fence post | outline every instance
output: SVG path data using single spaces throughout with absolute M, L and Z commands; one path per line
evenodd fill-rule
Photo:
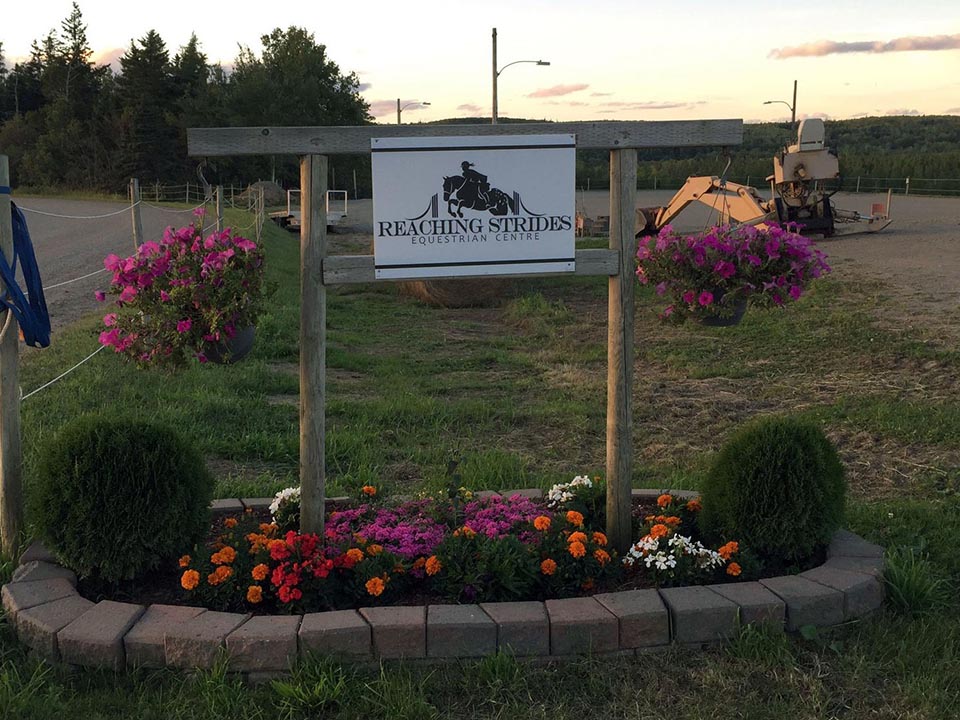
M 906 178 L 905 179 L 905 195 L 909 195 L 910 185 L 910 178 L 908 177 Z
M 129 192 L 131 207 L 131 217 L 134 247 L 135 253 L 143 243 L 143 233 L 140 204 L 141 198 L 141 193 L 138 178 L 131 178 L 129 182 Z
M 11 311 L 7 310 L 0 315 L 0 374 L 0 550 L 8 558 L 13 559 L 18 548 L 23 526 L 22 454 L 20 436 L 20 408 L 18 355 L 19 351 L 18 324 Z M 11 209 L 9 164 L 7 156 L 0 154 L 0 249 L 6 258 L 13 259 L 13 238 Z M 6 289 L 0 280 L 0 292 L 5 293 Z
M 327 187 L 327 156 L 308 155 L 301 158 L 301 254 L 300 283 L 301 303 L 299 340 L 300 352 L 300 477 L 301 499 L 300 529 L 302 533 L 317 533 L 323 538 L 325 499 L 325 360 L 326 338 L 326 296 L 323 281 L 323 265 L 326 248 L 326 221 L 324 203 Z
M 216 214 L 217 218 L 216 225 L 216 229 L 219 234 L 223 229 L 223 186 L 219 184 L 216 188 Z
M 860 191 L 861 182 L 861 178 L 859 175 L 857 178 L 856 191 L 854 192 L 859 193 Z
M 607 533 L 610 543 L 619 553 L 624 553 L 631 544 L 632 426 L 632 393 L 634 342 L 634 272 L 637 154 L 635 149 L 611 150 L 610 157 L 610 220 L 609 247 L 619 253 L 619 274 L 610 276 L 608 282 L 608 357 L 606 447 L 606 493 Z
M 190 185 L 189 180 L 186 184 L 185 189 L 185 201 L 188 205 L 190 202 Z

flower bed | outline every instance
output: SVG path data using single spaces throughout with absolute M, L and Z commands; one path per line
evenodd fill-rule
M 823 565 L 796 575 L 717 585 L 621 590 L 582 597 L 540 601 L 451 605 L 437 604 L 391 607 L 366 606 L 353 610 L 273 616 L 252 616 L 249 612 L 225 613 L 198 608 L 88 600 L 75 593 L 76 578 L 37 545 L 25 553 L 11 583 L 3 587 L 3 605 L 21 640 L 47 658 L 75 664 L 120 668 L 149 666 L 210 667 L 225 650 L 232 670 L 258 675 L 286 671 L 300 654 L 321 653 L 352 659 L 477 657 L 503 650 L 522 656 L 559 657 L 580 653 L 632 653 L 673 642 L 690 645 L 713 643 L 733 636 L 741 624 L 764 621 L 794 631 L 806 626 L 824 627 L 864 616 L 882 603 L 883 550 L 843 530 L 834 535 Z M 269 501 L 217 501 L 215 508 L 267 507 Z M 633 491 L 643 502 L 655 502 L 660 492 Z
M 441 497 L 429 497 L 390 504 L 380 501 L 375 488 L 367 485 L 356 505 L 329 512 L 324 536 L 302 534 L 291 528 L 298 502 L 296 492 L 284 491 L 273 502 L 274 521 L 263 522 L 251 512 L 225 518 L 209 544 L 180 559 L 180 584 L 189 603 L 224 611 L 273 612 L 310 612 L 407 603 L 414 599 L 464 603 L 537 600 L 570 597 L 618 589 L 720 582 L 758 576 L 762 569 L 731 538 L 710 549 L 698 535 L 696 520 L 701 501 L 661 493 L 652 504 L 635 508 L 636 542 L 622 558 L 610 547 L 602 527 L 603 482 L 582 476 L 552 489 L 544 499 L 520 495 L 479 497 L 462 488 Z

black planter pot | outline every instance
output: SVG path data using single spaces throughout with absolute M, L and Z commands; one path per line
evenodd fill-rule
M 699 317 L 698 320 L 701 325 L 712 327 L 727 327 L 739 324 L 743 317 L 747 308 L 747 299 L 743 298 L 728 306 L 733 310 L 732 314 L 724 316 L 710 315 Z M 714 300 L 716 305 L 721 305 L 725 293 L 721 289 L 714 291 Z
M 208 361 L 219 364 L 229 364 L 237 362 L 246 357 L 253 348 L 255 336 L 255 326 L 251 325 L 238 331 L 232 339 L 224 340 L 207 346 L 204 353 Z

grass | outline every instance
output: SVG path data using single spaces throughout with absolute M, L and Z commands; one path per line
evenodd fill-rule
M 841 448 L 851 487 L 847 525 L 889 549 L 891 604 L 878 616 L 804 638 L 751 628 L 723 649 L 703 653 L 674 648 L 637 657 L 530 666 L 507 655 L 446 665 L 341 666 L 319 659 L 302 664 L 289 679 L 256 687 L 243 686 L 221 666 L 189 676 L 163 671 L 120 674 L 53 667 L 31 660 L 0 619 L 0 718 L 46 718 L 65 713 L 77 718 L 551 718 L 770 718 L 951 718 L 960 692 L 960 554 L 957 386 L 960 352 L 918 322 L 902 328 L 883 314 L 894 302 L 882 284 L 845 278 L 822 281 L 799 305 L 781 313 L 750 310 L 741 326 L 722 329 L 664 326 L 655 319 L 656 298 L 648 288 L 638 292 L 634 486 L 695 488 L 723 439 L 743 421 L 759 413 L 792 412 L 818 419 Z M 409 493 L 443 486 L 448 460 L 459 458 L 463 484 L 476 488 L 544 487 L 577 473 L 601 471 L 604 461 L 606 362 L 606 281 L 601 278 L 532 280 L 500 307 L 471 310 L 432 309 L 398 295 L 392 285 L 347 286 L 328 291 L 327 465 L 330 494 L 350 493 L 368 481 Z M 267 224 L 268 280 L 273 289 L 252 356 L 236 366 L 197 366 L 175 375 L 135 370 L 105 353 L 23 404 L 23 434 L 28 492 L 38 458 L 64 421 L 86 412 L 152 417 L 175 426 L 199 444 L 218 478 L 219 497 L 266 495 L 297 480 L 298 247 L 294 237 Z M 96 317 L 61 332 L 50 350 L 24 352 L 21 385 L 28 392 L 81 359 L 96 346 Z

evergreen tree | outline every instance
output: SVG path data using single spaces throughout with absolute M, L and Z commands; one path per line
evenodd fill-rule
M 120 59 L 122 70 L 117 82 L 119 97 L 120 170 L 122 175 L 147 180 L 161 179 L 168 180 L 176 176 L 180 166 L 176 127 L 171 120 L 176 117 L 178 93 L 165 43 L 156 31 L 151 30 L 139 41 L 132 41 L 129 49 Z

